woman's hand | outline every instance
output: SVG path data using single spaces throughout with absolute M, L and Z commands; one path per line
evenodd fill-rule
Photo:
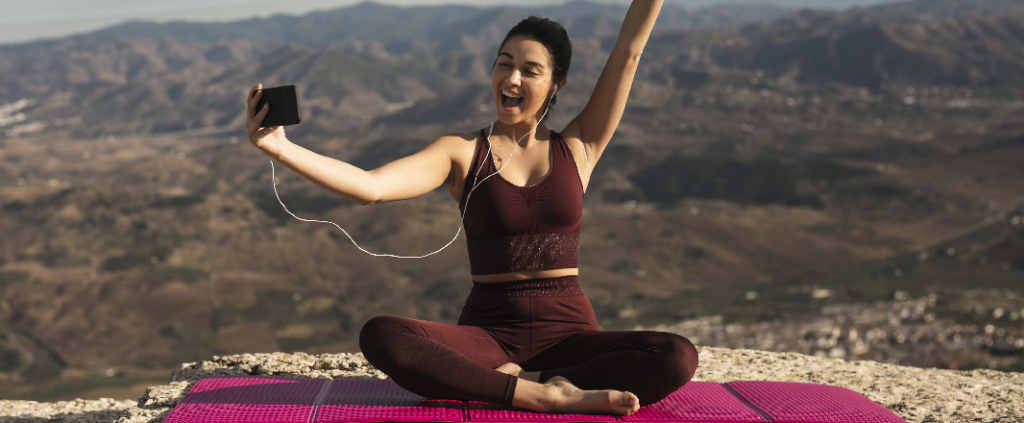
M 249 142 L 272 157 L 278 157 L 287 140 L 284 131 L 283 127 L 278 126 L 272 127 L 262 127 L 261 123 L 269 111 L 269 104 L 265 105 L 261 110 L 255 110 L 262 95 L 262 84 L 257 84 L 250 92 L 247 99 L 246 129 Z

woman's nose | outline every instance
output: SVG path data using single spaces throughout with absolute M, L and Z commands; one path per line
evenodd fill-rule
M 521 76 L 521 72 L 518 70 L 513 70 L 509 75 L 507 79 L 510 85 L 518 85 L 520 81 Z

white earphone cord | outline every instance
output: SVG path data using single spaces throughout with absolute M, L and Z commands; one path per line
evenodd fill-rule
M 383 253 L 373 253 L 360 246 L 347 231 L 335 222 L 301 218 L 290 211 L 282 201 L 276 186 L 276 170 L 273 159 L 270 159 L 272 170 L 272 183 L 275 196 L 282 207 L 288 214 L 300 221 L 312 223 L 324 223 L 333 225 L 343 232 L 356 248 L 370 256 L 379 257 L 387 257 L 403 259 L 419 259 L 429 257 L 442 251 L 455 242 L 461 231 L 471 195 L 483 182 L 501 172 L 510 161 L 515 150 L 521 141 L 536 130 L 548 112 L 550 104 L 550 99 L 544 113 L 539 121 L 532 129 L 517 140 L 504 164 L 493 173 L 487 176 L 482 180 L 477 181 L 482 164 L 478 162 L 473 185 L 466 197 L 465 207 L 462 212 L 458 229 L 454 237 L 449 242 L 439 249 L 427 254 L 416 256 L 406 256 Z M 490 137 L 496 120 L 491 125 L 487 135 L 488 151 L 484 157 L 489 157 L 491 153 Z

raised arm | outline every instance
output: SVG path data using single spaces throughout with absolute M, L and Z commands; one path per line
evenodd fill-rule
M 582 166 L 588 175 L 617 128 L 624 112 L 630 90 L 641 56 L 662 6 L 664 0 L 633 0 L 622 24 L 617 41 L 604 67 L 589 101 L 579 115 L 568 124 L 562 134 L 567 139 L 578 139 L 584 146 L 587 166 Z
M 281 127 L 259 127 L 268 110 L 255 111 L 261 92 L 248 98 L 247 127 L 250 142 L 273 159 L 289 168 L 316 185 L 331 192 L 363 205 L 407 199 L 424 194 L 452 180 L 453 160 L 465 139 L 451 135 L 440 138 L 416 154 L 394 161 L 374 170 L 367 171 L 347 163 L 318 154 L 289 141 Z

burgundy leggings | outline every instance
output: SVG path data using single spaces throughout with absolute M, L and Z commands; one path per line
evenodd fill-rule
M 540 379 L 542 383 L 555 376 L 562 376 L 581 389 L 610 389 L 633 392 L 643 405 L 656 403 L 692 379 L 698 361 L 697 352 L 692 343 L 685 338 L 674 334 L 642 331 L 599 332 L 591 304 L 581 289 L 576 276 L 495 283 L 474 283 L 457 325 L 444 324 L 390 316 L 378 316 L 367 322 L 360 334 L 360 347 L 367 360 L 407 390 L 425 397 L 477 401 L 511 405 L 518 378 L 493 370 L 505 362 L 517 363 L 526 371 L 541 371 Z

